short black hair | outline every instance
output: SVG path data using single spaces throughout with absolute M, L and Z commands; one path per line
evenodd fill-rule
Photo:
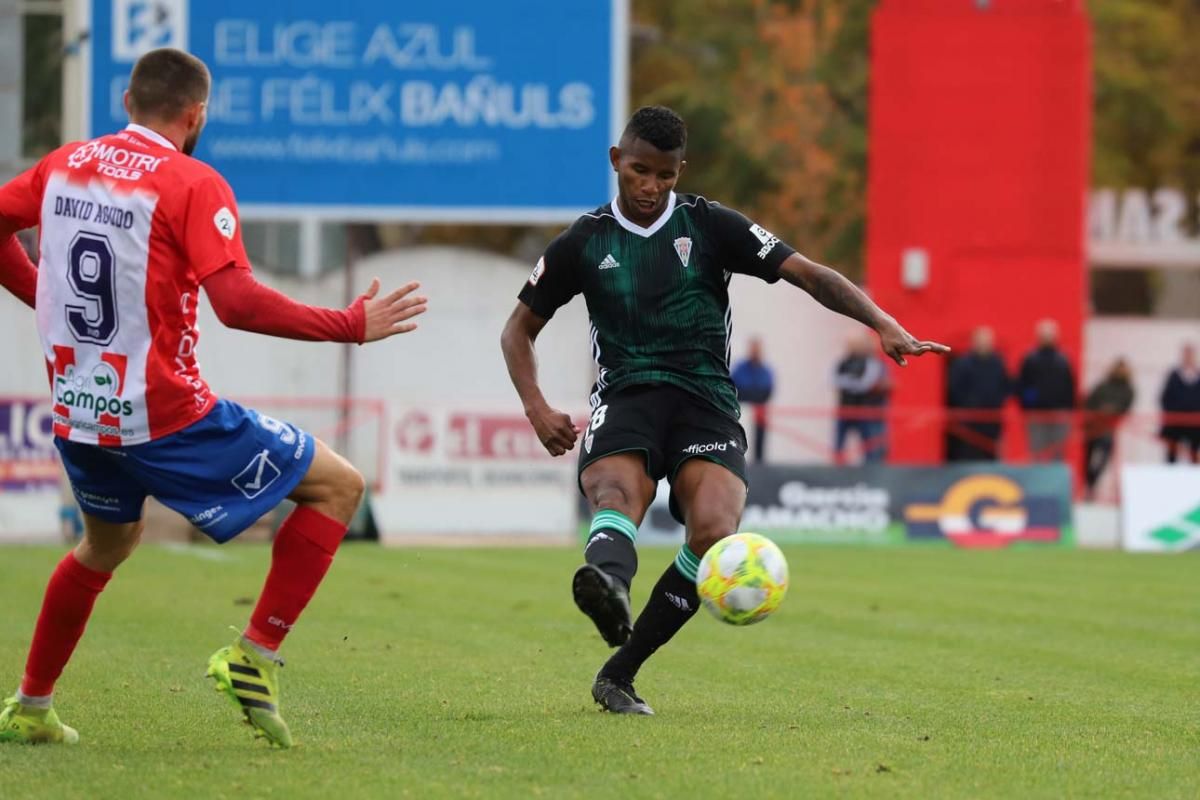
M 687 129 L 683 119 L 672 109 L 662 106 L 645 106 L 636 110 L 625 127 L 622 138 L 637 138 L 648 142 L 661 151 L 667 152 L 686 149 Z
M 129 87 L 131 112 L 139 117 L 165 121 L 173 120 L 191 105 L 207 101 L 210 87 L 210 74 L 204 62 L 189 53 L 173 48 L 161 48 L 146 53 L 136 62 L 130 77 Z

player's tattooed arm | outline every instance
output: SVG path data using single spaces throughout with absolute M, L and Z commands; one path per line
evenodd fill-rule
M 511 380 L 524 406 L 526 415 L 543 445 L 551 455 L 558 456 L 572 450 L 580 431 L 569 415 L 550 406 L 538 386 L 536 354 L 534 342 L 547 321 L 536 314 L 523 303 L 518 302 L 501 335 L 501 347 Z
M 780 277 L 806 291 L 826 308 L 854 319 L 876 330 L 890 317 L 884 312 L 857 286 L 835 270 L 812 261 L 798 254 L 793 254 L 780 265 Z
M 886 354 L 902 366 L 906 365 L 906 355 L 920 356 L 925 353 L 946 354 L 950 348 L 937 342 L 917 340 L 852 282 L 833 269 L 812 261 L 797 253 L 791 255 L 780 265 L 779 274 L 784 279 L 807 292 L 825 307 L 863 323 L 876 331 L 880 338 L 881 347 Z

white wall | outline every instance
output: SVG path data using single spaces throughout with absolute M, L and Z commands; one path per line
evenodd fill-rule
M 1087 322 L 1085 329 L 1086 354 L 1083 366 L 1083 391 L 1089 390 L 1100 380 L 1118 357 L 1124 356 L 1132 367 L 1135 391 L 1134 413 L 1141 416 L 1127 423 L 1117 441 L 1121 457 L 1125 460 L 1139 462 L 1162 461 L 1165 449 L 1156 438 L 1158 423 L 1154 416 L 1159 412 L 1159 397 L 1169 371 L 1179 363 L 1181 346 L 1189 341 L 1200 347 L 1200 324 L 1193 320 L 1167 320 L 1132 317 L 1097 317 Z
M 521 410 L 499 351 L 499 333 L 532 266 L 503 257 L 459 248 L 429 247 L 381 253 L 355 265 L 355 286 L 364 287 L 378 274 L 387 286 L 413 279 L 422 281 L 422 292 L 430 297 L 430 311 L 421 319 L 419 331 L 390 343 L 357 349 L 354 370 L 354 394 L 385 397 L 419 405 L 508 409 L 519 414 Z M 783 282 L 769 285 L 745 276 L 734 276 L 731 291 L 734 314 L 734 359 L 743 356 L 750 338 L 762 336 L 767 358 L 777 373 L 777 406 L 828 407 L 834 400 L 830 374 L 850 332 L 860 326 L 827 311 L 801 291 Z M 541 385 L 551 404 L 573 412 L 584 412 L 594 373 L 589 351 L 586 307 L 579 296 L 555 315 L 538 340 Z M 821 456 L 779 432 L 768 445 L 773 459 L 816 462 Z M 831 440 L 831 423 L 826 419 L 806 420 L 780 416 L 779 424 L 825 444 Z
M 392 398 L 416 405 L 507 408 L 520 415 L 521 407 L 509 380 L 499 347 L 500 333 L 533 266 L 500 256 L 461 248 L 429 247 L 380 253 L 355 265 L 355 285 L 365 288 L 376 275 L 389 287 L 413 280 L 421 281 L 420 293 L 429 296 L 429 311 L 418 319 L 419 331 L 355 350 L 354 394 Z M 538 339 L 540 382 L 549 402 L 569 411 L 587 409 L 586 399 L 593 375 L 588 346 L 586 310 L 579 299 L 557 313 Z
M 1101 380 L 1116 359 L 1123 356 L 1128 360 L 1133 371 L 1136 395 L 1134 410 L 1141 412 L 1155 412 L 1159 411 L 1158 398 L 1170 370 L 1179 363 L 1182 344 L 1189 341 L 1200 347 L 1200 324 L 1193 320 L 1162 320 L 1137 317 L 1098 317 L 1087 321 L 1085 329 L 1086 354 L 1083 366 L 1083 384 L 1085 391 Z
M 339 345 L 294 342 L 250 335 L 224 328 L 206 303 L 201 303 L 197 328 L 200 333 L 198 356 L 202 373 L 217 394 L 230 396 L 307 394 L 333 396 L 337 394 L 336 371 Z M 32 312 L 6 292 L 0 292 L 0 317 L 4 320 L 6 336 L 0 380 L 0 394 L 41 394 L 48 392 L 45 368 Z M 314 283 L 303 283 L 263 273 L 258 275 L 260 280 L 305 302 L 337 305 L 340 298 L 340 278 Z
M 499 351 L 499 333 L 532 266 L 501 256 L 462 248 L 424 247 L 380 253 L 356 264 L 353 274 L 354 294 L 365 289 L 374 275 L 381 278 L 385 291 L 413 279 L 420 280 L 431 305 L 417 332 L 363 347 L 353 347 L 353 393 L 416 404 L 521 411 Z M 834 401 L 829 373 L 855 323 L 826 311 L 801 291 L 783 282 L 769 285 L 745 276 L 734 276 L 731 291 L 734 313 L 734 360 L 743 357 L 749 338 L 762 336 L 767 359 L 777 372 L 777 406 L 827 407 Z M 225 329 L 204 302 L 199 314 L 200 344 L 198 350 L 202 373 L 218 395 L 234 398 L 287 397 L 338 397 L 342 345 L 288 341 Z M 579 297 L 557 314 L 539 338 L 540 378 L 549 401 L 565 410 L 584 412 L 593 375 L 588 345 L 588 327 L 583 299 Z M 48 389 L 32 314 L 6 293 L 0 293 L 0 310 L 9 330 L 0 373 L 0 394 L 41 394 Z M 260 272 L 258 279 L 304 302 L 328 306 L 344 306 L 343 275 L 334 274 L 312 282 Z M 769 446 L 773 459 L 812 462 L 820 455 L 779 432 Z M 799 420 L 781 415 L 778 422 L 824 444 L 831 441 L 830 421 Z M 290 410 L 267 405 L 265 410 L 285 416 Z
M 45 365 L 36 329 L 34 313 L 5 290 L 0 289 L 0 320 L 4 333 L 3 346 L 0 346 L 0 394 L 41 396 L 49 393 Z
M 385 291 L 415 278 L 431 302 L 417 332 L 364 347 L 287 341 L 225 329 L 205 304 L 201 303 L 199 355 L 203 373 L 218 394 L 236 399 L 317 397 L 338 398 L 343 352 L 352 354 L 353 393 L 406 405 L 520 415 L 520 404 L 509 382 L 499 350 L 499 333 L 532 266 L 528 263 L 464 248 L 425 247 L 380 253 L 355 265 L 352 277 L 353 294 L 363 291 L 373 276 L 381 277 Z M 770 443 L 771 460 L 810 463 L 823 460 L 823 453 L 783 432 L 785 427 L 823 448 L 832 440 L 830 419 L 788 416 L 788 407 L 829 408 L 835 401 L 829 373 L 857 324 L 827 311 L 802 292 L 782 282 L 770 286 L 745 276 L 734 276 L 731 288 L 734 316 L 734 359 L 741 359 L 752 336 L 763 338 L 767 360 L 777 372 L 777 429 Z M 1200 343 L 1200 326 L 1195 321 L 1103 317 L 1086 324 L 1082 389 L 1093 387 L 1117 356 L 1127 356 L 1133 368 L 1137 396 L 1134 410 L 1147 415 L 1127 426 L 1118 439 L 1121 457 L 1131 462 L 1161 461 L 1163 448 L 1156 438 L 1158 393 L 1185 340 Z M 582 414 L 593 377 L 585 305 L 579 297 L 560 312 L 542 334 L 539 344 L 542 387 L 552 404 Z M 0 319 L 4 320 L 5 342 L 0 351 L 0 394 L 42 396 L 47 390 L 45 370 L 32 313 L 5 292 L 0 292 Z M 259 279 L 306 303 L 339 307 L 344 305 L 344 275 L 334 274 L 314 282 L 262 273 Z M 371 478 L 382 477 L 375 466 L 388 432 L 380 424 L 355 430 L 350 455 Z M 327 427 L 337 416 L 329 410 L 310 413 L 268 403 L 262 409 L 293 420 L 330 439 Z M 1104 492 L 1115 495 L 1115 469 Z
M 418 332 L 364 347 L 353 347 L 353 393 L 416 404 L 521 411 L 499 353 L 498 336 L 531 265 L 504 257 L 462 248 L 430 247 L 391 251 L 365 259 L 354 267 L 353 292 L 361 292 L 375 275 L 382 279 L 385 290 L 414 278 L 432 300 Z M 783 407 L 829 407 L 834 401 L 829 372 L 857 324 L 826 311 L 802 292 L 782 282 L 770 286 L 745 276 L 734 276 L 731 288 L 734 316 L 734 359 L 743 356 L 749 339 L 760 335 L 777 377 L 776 405 Z M 221 326 L 206 304 L 201 304 L 199 354 L 203 373 L 218 394 L 235 398 L 273 396 L 338 397 L 342 345 L 290 341 L 232 331 Z M 1158 393 L 1185 340 L 1200 342 L 1200 326 L 1195 321 L 1104 317 L 1088 321 L 1082 387 L 1091 388 L 1118 355 L 1127 355 L 1134 369 L 1138 411 L 1156 412 Z M 565 409 L 583 412 L 593 373 L 588 349 L 586 311 L 579 297 L 556 315 L 539 340 L 542 384 L 550 401 Z M 44 365 L 32 313 L 4 291 L 0 293 L 0 319 L 4 319 L 5 345 L 0 351 L 0 394 L 40 396 L 47 391 Z M 335 273 L 313 283 L 260 272 L 259 279 L 306 303 L 343 306 L 343 276 Z M 769 445 L 773 459 L 812 462 L 819 454 L 779 432 Z M 828 420 L 800 421 L 781 412 L 777 423 L 824 444 L 830 440 Z M 1162 448 L 1150 440 L 1135 444 L 1136 454 L 1156 461 Z
M 766 448 L 772 461 L 812 463 L 827 462 L 826 456 L 783 430 L 793 432 L 826 448 L 832 447 L 833 425 L 831 418 L 789 415 L 786 408 L 829 408 L 837 402 L 832 380 L 833 366 L 844 354 L 847 338 L 862 325 L 825 309 L 804 292 L 782 281 L 769 285 L 751 277 L 735 275 L 731 285 L 734 330 L 733 359 L 735 363 L 745 355 L 748 341 L 756 336 L 763 338 L 764 358 L 775 371 L 776 387 L 773 403 L 778 409 L 775 415 L 775 429 Z M 752 420 L 747 412 L 742 420 L 749 433 Z

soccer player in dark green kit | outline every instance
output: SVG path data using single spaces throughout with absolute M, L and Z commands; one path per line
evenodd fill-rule
M 618 713 L 653 714 L 632 685 L 642 663 L 679 631 L 699 607 L 695 579 L 700 557 L 718 540 L 736 532 L 746 499 L 745 438 L 729 367 L 731 324 L 728 284 L 733 273 L 751 275 L 771 283 L 782 279 L 805 290 L 823 305 L 874 328 L 886 353 L 903 366 L 907 356 L 949 352 L 945 345 L 916 339 L 838 272 L 808 260 L 744 215 L 699 196 L 673 192 L 685 165 L 686 126 L 673 110 L 648 106 L 635 112 L 609 157 L 618 177 L 618 198 L 578 220 L 551 242 L 522 291 L 502 335 L 502 348 L 510 375 L 538 438 L 553 456 L 572 450 L 581 433 L 569 415 L 549 406 L 538 386 L 534 341 L 557 309 L 582 292 L 591 318 L 591 344 L 598 371 L 579 460 L 579 484 L 594 514 L 583 564 L 572 580 L 575 601 L 610 646 L 620 647 L 596 675 L 592 697 L 606 710 Z M 686 526 L 686 543 L 655 586 L 636 624 L 631 622 L 628 590 L 637 568 L 636 533 L 663 476 L 671 482 L 671 513 Z

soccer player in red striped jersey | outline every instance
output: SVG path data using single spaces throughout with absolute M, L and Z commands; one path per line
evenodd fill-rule
M 201 286 L 222 323 L 234 328 L 290 339 L 365 343 L 412 331 L 427 305 L 414 282 L 380 297 L 378 280 L 346 310 L 305 306 L 255 281 L 244 249 L 233 191 L 215 170 L 191 156 L 203 127 L 211 77 L 203 61 L 176 49 L 159 49 L 144 55 L 134 67 L 125 100 L 132 124 L 118 133 L 61 147 L 0 189 L 0 283 L 35 310 L 52 390 L 54 436 L 85 521 L 83 540 L 62 560 L 50 578 L 19 690 L 0 710 L 0 741 L 75 743 L 79 734 L 61 723 L 52 705 L 53 689 L 83 632 L 98 594 L 140 541 L 144 499 L 151 495 L 187 517 L 216 542 L 226 543 L 287 497 L 298 503 L 275 537 L 267 581 L 244 633 L 210 658 L 208 673 L 239 708 L 258 734 L 280 748 L 292 745 L 291 733 L 279 713 L 277 649 L 317 589 L 363 496 L 363 477 L 349 462 L 297 427 L 216 397 L 199 373 L 196 310 Z M 36 268 L 19 246 L 14 232 L 40 225 L 40 263 Z

